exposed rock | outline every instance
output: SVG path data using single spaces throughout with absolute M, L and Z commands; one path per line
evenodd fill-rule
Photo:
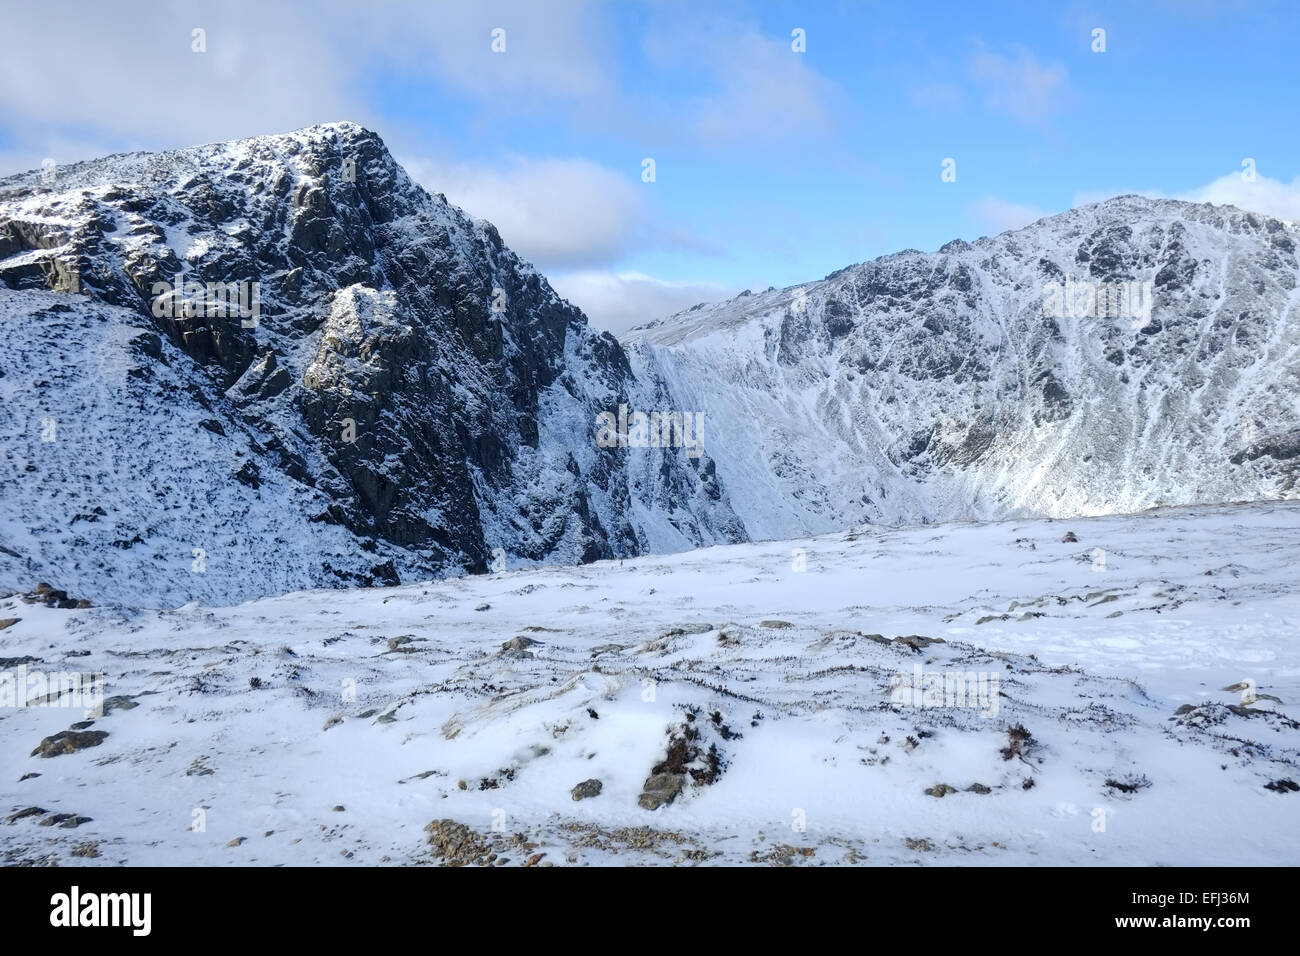
M 41 826 L 58 826 L 65 829 L 74 829 L 85 823 L 92 822 L 92 818 L 86 817 L 71 813 L 55 813 L 39 822 Z
M 657 773 L 647 778 L 643 786 L 643 791 L 638 800 L 638 804 L 646 810 L 656 810 L 661 806 L 672 802 L 680 793 L 685 785 L 686 775 L 679 773 Z
M 539 645 L 538 641 L 522 636 L 517 636 L 512 639 L 503 643 L 500 655 L 505 658 L 522 659 L 531 658 L 535 655 L 526 648 Z
M 503 865 L 504 861 L 495 851 L 491 842 L 466 825 L 451 819 L 442 819 L 428 823 L 425 828 L 428 835 L 428 842 L 436 856 L 443 860 L 443 865 L 453 866 L 495 864 Z
M 75 752 L 102 744 L 109 734 L 104 731 L 62 731 L 42 740 L 38 746 L 31 752 L 31 756 L 39 756 L 47 758 Z
M 36 806 L 30 806 L 10 814 L 6 819 L 6 822 L 11 824 L 23 819 L 34 816 L 44 815 L 47 811 L 43 808 Z
M 919 654 L 923 648 L 936 644 L 940 644 L 947 643 L 941 638 L 933 638 L 920 635 L 909 635 L 894 638 L 895 643 L 901 644 L 908 647 Z

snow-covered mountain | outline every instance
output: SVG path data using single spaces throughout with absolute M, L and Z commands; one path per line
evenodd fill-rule
M 663 383 L 686 407 L 703 410 L 708 448 L 730 503 L 754 539 L 787 538 L 869 521 L 902 522 L 1031 514 L 1062 516 L 1128 512 L 1159 505 L 1296 496 L 1300 469 L 1300 319 L 1295 225 L 1225 207 L 1125 196 L 1061 214 L 989 240 L 951 242 L 932 255 L 908 251 L 841 270 L 820 281 L 697 307 L 633 331 L 623 338 L 638 376 Z M 1135 292 L 1128 310 L 1118 292 Z
M 0 180 L 0 317 L 4 336 L 0 495 L 0 586 L 28 589 L 45 578 L 82 598 L 175 606 L 194 597 L 223 602 L 308 586 L 380 583 L 497 566 L 552 561 L 571 563 L 741 539 L 744 532 L 717 489 L 708 455 L 690 458 L 673 449 L 599 448 L 593 423 L 601 410 L 660 406 L 634 378 L 617 341 L 589 329 L 581 312 L 556 296 L 540 273 L 506 249 L 492 224 L 472 219 L 411 181 L 374 133 L 347 123 L 173 152 L 121 155 Z
M 678 551 L 709 544 L 792 537 L 865 523 L 1126 512 L 1157 505 L 1294 497 L 1300 458 L 1297 226 L 1223 207 L 1122 197 L 971 244 L 956 241 L 929 255 L 910 251 L 845 269 L 818 282 L 692 309 L 617 339 L 588 329 L 585 317 L 504 245 L 496 231 L 413 183 L 373 132 L 348 123 L 163 153 L 121 155 L 0 180 L 0 448 L 0 589 L 29 590 L 42 579 L 78 598 L 155 606 L 234 601 L 306 587 L 388 584 L 446 574 Z M 637 447 L 635 413 L 659 411 L 699 424 L 703 455 L 681 447 Z M 1075 315 L 1081 283 L 1149 292 L 1121 300 L 1141 317 Z M 608 447 L 596 423 L 608 411 L 631 440 Z M 1044 314 L 1058 283 L 1058 314 Z
M 0 765 L 21 769 L 0 782 L 0 863 L 424 863 L 541 866 L 572 863 L 1177 864 L 1294 862 L 1300 759 L 1294 563 L 1300 503 L 1250 500 L 1300 497 L 1299 228 L 1228 208 L 1120 197 L 993 238 L 859 264 L 799 288 L 745 295 L 644 326 L 622 342 L 594 331 L 494 230 L 412 183 L 371 131 L 342 124 L 194 149 L 118 156 L 0 181 Z M 677 415 L 679 447 L 645 447 L 642 412 Z

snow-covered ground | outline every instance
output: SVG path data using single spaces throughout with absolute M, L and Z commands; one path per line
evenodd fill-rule
M 588 863 L 1139 864 L 1300 864 L 1300 794 L 1281 781 L 1300 781 L 1300 503 L 1183 508 L 1133 516 L 865 529 L 793 542 L 747 544 L 571 568 L 542 568 L 386 589 L 301 592 L 232 607 L 58 609 L 12 597 L 0 601 L 2 670 L 104 672 L 106 705 L 72 753 L 30 757 L 33 749 L 84 716 L 72 707 L 0 707 L 0 861 L 112 864 L 360 864 L 508 860 L 508 865 Z M 918 707 L 890 685 L 920 675 L 970 675 L 989 696 Z M 575 801 L 573 787 L 599 779 L 600 794 Z M 661 774 L 657 794 L 641 795 L 658 764 Z M 678 780 L 685 787 L 672 803 L 659 804 Z

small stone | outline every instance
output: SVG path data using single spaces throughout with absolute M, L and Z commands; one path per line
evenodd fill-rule
M 345 812 L 345 807 L 342 805 L 336 805 L 332 808 L 332 812 Z
M 643 786 L 643 792 L 638 799 L 638 804 L 646 810 L 655 810 L 664 805 L 672 802 L 684 787 L 685 775 L 665 772 L 653 775 L 646 780 Z
M 991 789 L 987 786 L 977 782 L 968 787 L 966 792 L 970 792 L 983 795 L 991 793 Z
M 518 636 L 501 644 L 502 649 L 501 656 L 509 658 L 522 659 L 532 658 L 534 656 L 527 648 L 537 645 L 541 642 L 522 636 Z
M 667 772 L 650 775 L 643 785 L 643 790 L 648 791 L 669 792 L 674 794 L 680 791 L 684 785 L 685 775 Z
M 945 783 L 941 783 L 924 791 L 926 794 L 937 798 L 941 798 L 948 794 L 957 792 L 956 789 Z
M 571 794 L 573 801 L 578 801 L 597 796 L 601 793 L 603 786 L 602 781 L 593 778 L 583 781 L 572 788 Z

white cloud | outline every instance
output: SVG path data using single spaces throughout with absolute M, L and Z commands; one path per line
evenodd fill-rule
M 585 0 L 504 0 L 491 4 L 418 3 L 384 12 L 368 5 L 327 2 L 266 3 L 261 0 L 229 0 L 223 3 L 131 4 L 78 3 L 58 6 L 18 2 L 6 4 L 4 55 L 0 59 L 0 125 L 11 142 L 5 171 L 32 168 L 20 157 L 53 155 L 61 163 L 92 157 L 59 153 L 57 145 L 70 139 L 111 143 L 110 149 L 178 147 L 284 131 L 345 119 L 375 126 L 376 115 L 367 106 L 374 65 L 397 63 L 407 77 L 426 77 L 477 98 L 481 111 L 494 116 L 535 110 L 542 101 L 569 100 L 594 111 L 604 105 L 613 84 L 606 63 L 603 16 Z M 506 28 L 506 53 L 491 52 L 491 29 Z M 205 30 L 206 52 L 192 51 L 192 30 Z M 58 55 L 51 60 L 50 39 L 57 41 Z
M 484 101 L 496 101 L 497 106 L 523 108 L 542 99 L 601 100 L 612 85 L 612 55 L 617 48 L 600 9 L 592 0 L 495 0 L 491 3 L 423 2 L 403 7 L 399 16 L 373 15 L 382 11 L 367 11 L 357 25 L 368 51 L 402 61 L 416 72 L 434 73 L 442 81 Z M 503 30 L 504 52 L 493 51 L 493 30 Z
M 582 271 L 550 277 L 550 282 L 559 294 L 583 310 L 588 316 L 593 326 L 618 335 L 634 327 L 688 308 L 696 303 L 720 301 L 736 294 L 736 289 L 716 283 L 667 281 L 632 271 L 616 273 L 593 271 Z
M 675 123 L 688 125 L 695 136 L 706 142 L 722 144 L 738 141 L 792 141 L 829 130 L 835 125 L 836 105 L 840 98 L 838 87 L 808 65 L 807 54 L 793 52 L 789 35 L 766 36 L 751 26 L 721 19 L 684 30 L 675 21 L 670 29 L 651 31 L 646 37 L 646 57 L 659 68 L 698 82 L 707 90 L 689 100 L 686 108 L 675 107 Z
M 187 145 L 291 129 L 340 118 L 366 119 L 347 65 L 337 62 L 334 46 L 312 25 L 320 19 L 281 5 L 230 3 L 218 7 L 86 4 L 64 7 L 16 3 L 5 8 L 7 42 L 0 63 L 0 113 L 19 149 L 50 153 L 73 130 L 83 139 L 165 146 Z M 206 52 L 193 52 L 191 34 L 196 27 L 206 31 Z M 90 157 L 54 155 L 60 163 Z M 51 61 L 50 42 L 57 42 L 58 56 Z
M 1017 48 L 1014 60 L 991 51 L 981 42 L 968 64 L 968 72 L 984 92 L 986 105 L 990 110 L 1007 115 L 1024 122 L 1033 123 L 1044 119 L 1068 103 L 1072 96 L 1066 68 L 1059 64 L 1041 64 L 1028 49 Z
M 1300 221 L 1300 175 L 1287 184 L 1258 174 L 1254 182 L 1245 182 L 1239 173 L 1230 173 L 1206 185 L 1175 197 L 1191 201 L 1230 205 L 1287 220 Z
M 992 230 L 994 234 L 1020 228 L 1045 217 L 1048 213 L 1034 207 L 1009 202 L 993 197 L 986 197 L 974 203 L 968 209 L 973 216 Z
M 1149 198 L 1168 198 L 1200 203 L 1227 204 L 1241 209 L 1300 223 L 1300 175 L 1287 183 L 1258 174 L 1253 182 L 1243 180 L 1240 171 L 1224 175 L 1203 186 L 1177 193 L 1170 194 L 1155 190 L 1090 191 L 1077 194 L 1074 199 L 1074 206 L 1087 205 L 1121 194 L 1137 194 Z
M 500 168 L 481 165 L 420 160 L 403 160 L 408 172 L 430 191 L 443 193 L 450 202 L 495 225 L 508 246 L 544 271 L 553 268 L 579 268 L 610 263 L 624 255 L 635 241 L 646 236 L 648 215 L 634 185 L 622 176 L 598 164 L 580 159 L 529 160 L 515 157 Z

